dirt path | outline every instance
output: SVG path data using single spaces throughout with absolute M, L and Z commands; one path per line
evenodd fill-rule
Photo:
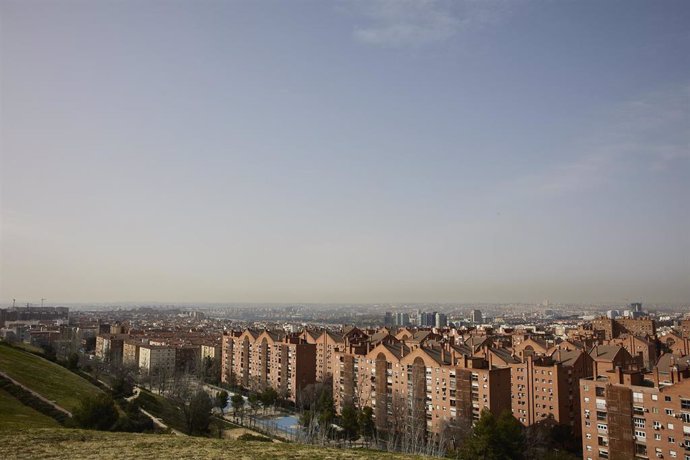
M 169 429 L 174 434 L 180 436 L 187 436 L 186 434 L 181 432 L 178 430 L 171 428 L 167 425 L 159 418 L 156 417 L 147 411 L 140 407 L 140 411 L 145 415 L 149 417 L 157 427 L 164 429 Z
M 186 434 L 172 428 L 165 424 L 161 419 L 156 417 L 144 409 L 139 407 L 140 412 L 149 417 L 157 427 L 164 429 L 170 429 L 173 434 L 180 436 L 187 436 Z M 133 395 L 129 397 L 125 398 L 129 402 L 139 397 L 140 392 L 140 388 L 136 385 L 133 389 Z
M 0 376 L 1 376 L 9 381 L 27 391 L 37 398 L 48 404 L 52 406 L 59 411 L 65 413 L 67 416 L 72 417 L 72 413 L 64 408 L 60 406 L 56 403 L 46 398 L 40 394 L 34 391 L 30 388 L 26 386 L 12 378 L 4 372 L 0 371 Z

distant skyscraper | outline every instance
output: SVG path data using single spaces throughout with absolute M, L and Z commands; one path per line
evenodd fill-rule
M 418 315 L 418 325 L 422 327 L 434 327 L 436 323 L 436 312 L 426 313 L 428 312 L 420 312 Z
M 447 325 L 447 315 L 442 313 L 436 313 L 435 316 L 435 327 L 439 328 L 446 327 Z
M 640 313 L 643 311 L 642 308 L 642 303 L 631 303 L 630 305 L 630 309 L 631 311 Z
M 387 326 L 392 326 L 393 324 L 393 314 L 390 312 L 385 312 L 384 321 L 384 325 Z
M 410 326 L 410 322 L 409 313 L 397 312 L 394 317 L 394 324 L 397 326 Z
M 471 320 L 472 322 L 477 324 L 482 322 L 483 320 L 481 311 L 477 309 L 471 311 Z

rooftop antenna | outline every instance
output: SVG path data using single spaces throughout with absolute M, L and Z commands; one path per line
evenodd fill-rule
M 42 309 L 44 305 L 44 301 L 48 299 L 45 298 L 41 298 L 41 305 Z

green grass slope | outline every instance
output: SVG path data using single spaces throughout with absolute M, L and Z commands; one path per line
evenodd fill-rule
M 0 343 L 0 370 L 19 382 L 48 399 L 53 400 L 59 405 L 72 412 L 84 397 L 100 393 L 99 389 L 86 380 L 56 364 L 34 355 Z
M 171 435 L 153 435 L 89 431 L 65 429 L 38 429 L 19 432 L 0 431 L 0 443 L 4 459 L 42 458 L 47 459 L 118 459 L 129 458 L 158 460 L 171 459 L 211 459 L 226 458 L 235 460 L 254 459 L 298 459 L 311 460 L 334 459 L 348 459 L 352 460 L 371 459 L 391 460 L 396 459 L 413 459 L 417 457 L 366 450 L 359 450 L 324 448 L 295 444 L 233 441 L 213 439 L 184 437 Z
M 59 427 L 60 425 L 54 420 L 29 407 L 24 405 L 4 390 L 0 390 L 0 431 L 9 430 L 22 430 L 26 429 Z

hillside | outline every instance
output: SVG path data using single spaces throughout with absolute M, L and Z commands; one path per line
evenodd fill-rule
M 53 401 L 69 411 L 73 411 L 84 397 L 99 393 L 99 389 L 86 380 L 58 365 L 30 353 L 0 344 L 0 370 L 15 380 L 48 399 Z
M 0 390 L 0 431 L 11 430 L 58 427 L 60 426 L 56 421 L 31 408 L 24 405 L 4 390 Z
M 130 458 L 159 460 L 166 459 L 195 459 L 230 458 L 234 460 L 247 459 L 273 459 L 278 458 L 314 460 L 325 459 L 380 459 L 384 460 L 401 459 L 413 459 L 417 457 L 365 450 L 327 449 L 297 444 L 250 442 L 198 438 L 180 437 L 169 435 L 152 435 L 102 432 L 64 429 L 39 429 L 35 430 L 16 432 L 0 430 L 0 442 L 4 459 L 32 458 L 75 459 L 100 458 L 98 459 Z

